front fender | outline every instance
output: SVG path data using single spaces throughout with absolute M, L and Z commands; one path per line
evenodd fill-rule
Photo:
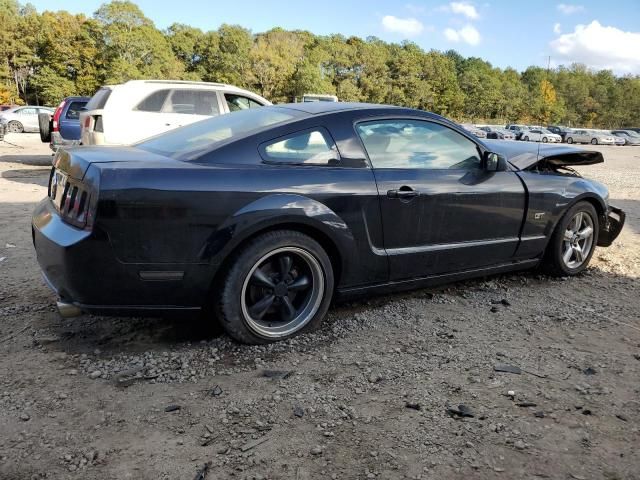
M 280 226 L 287 228 L 298 226 L 317 231 L 333 243 L 340 254 L 341 259 L 348 258 L 350 264 L 358 264 L 355 260 L 358 253 L 354 236 L 346 222 L 337 214 L 325 205 L 306 196 L 294 194 L 272 194 L 260 198 L 248 204 L 226 219 L 206 242 L 199 255 L 200 261 L 206 261 L 214 265 L 219 265 L 238 245 L 258 232 Z M 349 267 L 342 259 L 340 265 L 343 272 Z

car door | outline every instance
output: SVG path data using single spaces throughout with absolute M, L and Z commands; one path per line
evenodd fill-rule
M 38 118 L 37 113 L 37 109 L 33 107 L 27 107 L 15 112 L 19 114 L 20 120 L 23 126 L 25 131 L 30 131 L 39 130 Z
M 242 110 L 253 108 L 257 108 L 263 106 L 262 104 L 255 100 L 246 96 L 235 93 L 227 92 L 221 92 L 222 94 L 224 106 L 228 112 L 232 112 Z
M 176 128 L 208 118 L 220 114 L 220 109 L 218 96 L 216 90 L 200 89 L 173 89 L 171 92 L 163 110 L 164 117 L 170 129 Z
M 389 258 L 391 280 L 400 280 L 474 269 L 509 262 L 516 251 L 525 205 L 525 191 L 517 175 L 511 171 L 490 172 L 482 168 L 481 153 L 476 143 L 472 139 L 447 125 L 432 121 L 413 119 L 386 119 L 361 122 L 356 127 L 372 165 L 378 189 L 384 236 L 384 246 Z

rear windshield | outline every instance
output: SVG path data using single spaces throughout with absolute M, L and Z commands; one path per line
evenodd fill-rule
M 99 89 L 89 101 L 86 106 L 86 110 L 92 110 L 103 109 L 111 93 L 111 89 L 109 88 L 103 87 Z
M 239 111 L 207 119 L 179 128 L 138 143 L 137 147 L 148 151 L 181 160 L 193 160 L 218 145 L 233 137 L 239 138 L 260 130 L 266 127 L 287 121 L 304 115 L 301 111 L 267 107 Z

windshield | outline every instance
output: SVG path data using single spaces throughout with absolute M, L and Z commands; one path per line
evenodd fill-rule
M 218 116 L 191 124 L 145 140 L 135 145 L 139 148 L 173 158 L 184 160 L 192 160 L 204 152 L 209 151 L 215 146 L 233 137 L 239 138 L 268 126 L 284 122 L 296 117 L 303 116 L 302 112 L 287 109 L 266 107 L 264 108 L 243 110 Z

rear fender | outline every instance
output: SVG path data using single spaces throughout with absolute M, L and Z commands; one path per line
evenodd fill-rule
M 340 261 L 340 269 L 344 273 L 349 264 L 357 264 L 354 260 L 358 254 L 354 237 L 352 232 L 344 220 L 327 206 L 315 200 L 301 195 L 289 194 L 273 194 L 261 198 L 245 206 L 223 222 L 205 244 L 199 255 L 200 259 L 218 266 L 243 242 L 261 231 L 280 227 L 287 228 L 294 228 L 298 226 L 305 230 L 314 230 L 319 232 L 327 239 L 331 241 L 340 254 L 341 259 L 350 258 L 349 262 Z

